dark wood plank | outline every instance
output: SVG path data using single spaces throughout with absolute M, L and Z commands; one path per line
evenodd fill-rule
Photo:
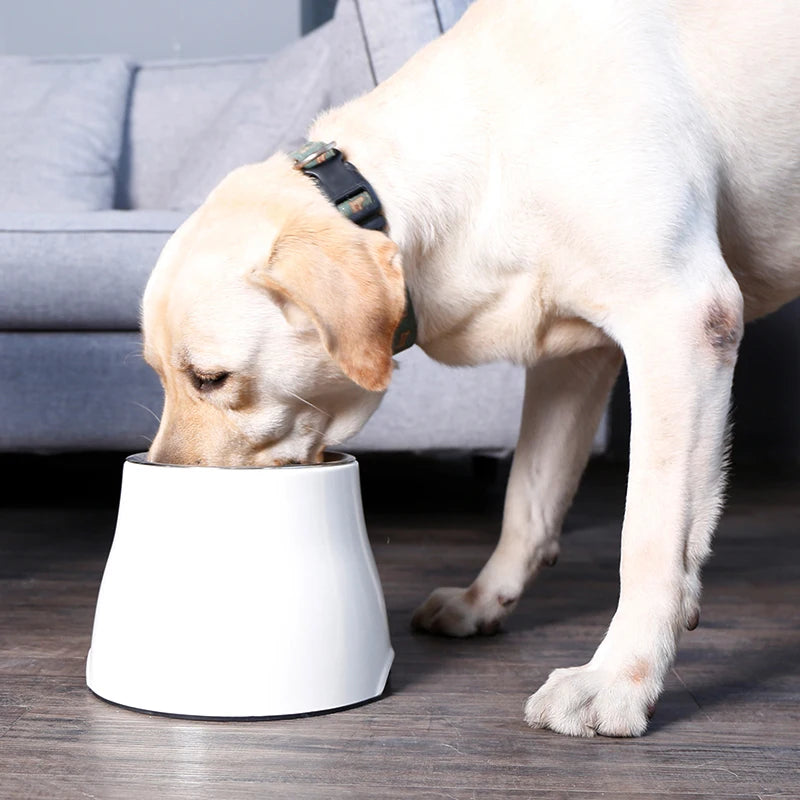
M 21 717 L 27 711 L 27 707 L 22 706 L 4 705 L 0 705 L 0 738 L 2 738 Z

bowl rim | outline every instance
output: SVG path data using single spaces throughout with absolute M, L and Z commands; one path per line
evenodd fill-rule
M 130 455 L 125 458 L 125 462 L 129 462 L 140 466 L 188 469 L 250 470 L 302 470 L 341 466 L 347 464 L 356 463 L 356 458 L 352 454 L 335 451 L 325 451 L 324 456 L 325 460 L 319 463 L 305 464 L 272 465 L 262 466 L 256 465 L 230 466 L 181 464 L 174 464 L 163 462 L 147 461 L 147 452 L 141 452 Z

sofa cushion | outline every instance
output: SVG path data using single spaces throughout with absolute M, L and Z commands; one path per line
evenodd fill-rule
M 463 14 L 467 7 L 475 0 L 435 0 L 437 11 L 442 29 L 446 31 L 454 25 Z
M 143 359 L 141 338 L 138 332 L 0 332 L 0 367 L 6 391 L 0 392 L 0 451 L 37 452 L 116 450 L 129 452 L 146 450 L 157 428 L 156 416 L 163 406 L 163 394 L 157 375 Z
M 138 332 L 42 332 L 8 333 L 0 331 L 0 373 L 13 391 L 0 392 L 0 420 L 14 420 L 14 425 L 0 425 L 0 451 L 116 449 L 129 452 L 145 450 L 157 429 L 157 417 L 163 405 L 163 393 L 155 372 L 143 360 Z M 446 368 L 431 361 L 417 347 L 400 355 L 401 365 L 381 406 L 361 433 L 343 446 L 349 451 L 453 449 L 472 446 L 483 449 L 506 449 L 514 446 L 518 428 L 524 371 L 506 364 L 492 364 L 470 370 Z
M 378 409 L 361 431 L 345 443 L 343 449 L 352 452 L 375 451 L 445 450 L 512 451 L 516 445 L 520 427 L 525 383 L 525 368 L 505 362 L 488 363 L 469 368 L 445 366 L 431 359 L 418 346 L 398 354 L 395 360 L 398 365 L 393 374 L 390 387 Z M 608 439 L 608 420 L 605 414 L 595 434 L 592 451 L 599 454 L 605 451 Z
M 0 326 L 0 330 L 137 330 L 141 296 L 148 277 L 166 241 L 187 215 L 179 212 L 145 212 L 103 211 L 71 214 L 0 214 Z
M 403 65 L 415 52 L 442 33 L 441 23 L 434 0 L 410 0 L 392 5 L 391 11 L 387 13 L 387 3 L 383 0 L 356 0 L 361 17 L 370 60 L 376 81 L 381 82 L 387 79 Z
M 0 211 L 86 211 L 112 208 L 115 183 L 130 84 L 130 69 L 123 57 L 51 58 L 8 57 L 0 57 L 0 182 L 4 188 L 0 196 Z
M 354 4 L 358 13 L 374 83 L 382 82 L 391 76 L 416 52 L 455 24 L 473 0 L 407 0 L 392 5 L 390 14 L 385 0 L 347 0 L 347 4 Z M 338 0 L 336 14 L 340 14 L 340 7 L 346 0 Z
M 292 150 L 302 142 L 311 120 L 329 104 L 328 41 L 324 26 L 268 58 L 259 57 L 216 60 L 151 62 L 142 65 L 135 73 L 124 178 L 125 190 L 117 200 L 122 208 L 149 208 L 194 209 L 229 171 L 242 164 L 260 161 L 279 149 Z
M 176 166 L 176 179 L 167 198 L 167 208 L 194 209 L 202 203 L 209 192 L 232 170 L 240 165 L 263 160 L 277 150 L 296 150 L 305 140 L 305 132 L 316 115 L 329 104 L 328 42 L 319 30 L 290 46 L 242 76 L 233 94 L 202 127 L 194 130 Z
M 433 361 L 418 346 L 398 354 L 389 390 L 381 405 L 362 430 L 347 442 L 345 449 L 362 450 L 421 450 L 467 448 L 481 450 L 510 450 L 514 448 L 519 428 L 525 376 L 525 369 L 506 363 L 486 364 L 469 369 L 448 367 Z
M 321 110 L 340 104 L 371 89 L 374 85 L 357 0 L 339 0 L 332 20 L 271 57 L 258 57 L 211 60 L 148 62 L 136 70 L 116 208 L 195 208 L 226 173 L 242 164 L 262 160 L 277 150 L 293 150 L 304 140 L 307 129 Z
M 325 28 L 330 39 L 330 55 L 328 68 L 331 76 L 330 97 L 330 106 L 337 106 L 374 88 L 375 82 L 373 77 L 358 7 L 356 0 L 337 0 L 333 19 Z

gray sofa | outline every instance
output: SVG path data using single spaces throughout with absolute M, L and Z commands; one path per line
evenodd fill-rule
M 455 22 L 469 0 L 338 0 L 334 19 L 273 56 L 186 62 L 134 63 L 120 56 L 55 59 L 0 58 L 0 167 L 4 186 L 0 208 L 0 452 L 65 452 L 85 450 L 143 451 L 156 429 L 163 396 L 157 380 L 140 356 L 139 302 L 146 279 L 167 238 L 217 181 L 236 165 L 263 159 L 276 149 L 295 147 L 318 111 L 366 91 L 387 77 L 418 48 Z M 349 446 L 353 451 L 450 449 L 507 450 L 513 447 L 518 429 L 523 382 L 522 370 L 502 363 L 463 371 L 436 365 L 416 347 L 400 356 L 401 365 L 381 409 Z

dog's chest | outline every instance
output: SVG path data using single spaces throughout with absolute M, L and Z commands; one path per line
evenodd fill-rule
M 470 366 L 493 361 L 504 360 L 523 365 L 531 365 L 544 358 L 561 356 L 610 343 L 604 333 L 584 320 L 558 313 L 541 277 L 528 271 L 512 271 L 480 286 L 476 281 L 460 286 L 450 286 L 447 292 L 429 289 L 419 308 L 423 348 L 429 356 L 443 363 L 455 366 Z

